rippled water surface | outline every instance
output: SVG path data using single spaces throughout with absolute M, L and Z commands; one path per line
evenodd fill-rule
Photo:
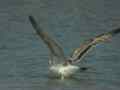
M 35 17 L 41 25 L 42 28 L 50 33 L 53 37 L 57 38 L 64 48 L 66 55 L 69 55 L 73 48 L 79 47 L 80 43 L 84 42 L 86 40 L 99 34 L 120 26 L 120 10 L 119 0 L 3 0 L 0 4 L 0 90 L 120 90 L 120 35 L 113 38 L 112 42 L 104 44 L 98 46 L 88 55 L 84 58 L 83 62 L 81 62 L 80 66 L 88 66 L 90 67 L 87 71 L 78 73 L 72 78 L 61 81 L 61 80 L 49 77 L 48 72 L 48 50 L 43 43 L 35 33 L 27 17 L 30 15 L 36 16 Z

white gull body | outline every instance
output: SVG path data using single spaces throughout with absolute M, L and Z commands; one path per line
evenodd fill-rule
M 62 80 L 63 79 L 67 77 L 69 77 L 76 73 L 79 69 L 79 67 L 75 65 L 70 65 L 72 64 L 65 66 L 61 64 L 56 64 L 58 65 L 54 65 L 49 68 L 51 73 L 56 76 L 60 76 Z

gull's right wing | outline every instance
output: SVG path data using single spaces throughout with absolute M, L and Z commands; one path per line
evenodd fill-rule
M 113 30 L 106 33 L 101 34 L 92 39 L 90 39 L 81 45 L 79 48 L 75 49 L 73 53 L 72 54 L 71 59 L 73 63 L 78 62 L 79 62 L 83 59 L 80 59 L 85 56 L 92 48 L 92 47 L 96 46 L 96 45 L 101 43 L 104 42 L 108 41 L 109 40 L 114 36 L 119 33 L 120 33 L 120 28 Z
M 60 45 L 53 39 L 49 36 L 47 32 L 43 31 L 40 26 L 36 21 L 33 16 L 29 16 L 29 19 L 32 25 L 36 32 L 48 47 L 50 51 L 50 64 L 57 63 L 57 62 L 61 62 L 61 60 L 65 60 L 65 58 L 64 53 L 62 47 L 60 47 Z

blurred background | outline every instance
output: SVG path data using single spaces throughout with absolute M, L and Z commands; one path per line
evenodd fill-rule
M 80 66 L 86 66 L 91 67 L 87 71 L 78 73 L 72 78 L 61 81 L 61 80 L 49 77 L 48 72 L 48 50 L 42 41 L 36 34 L 28 19 L 28 15 L 33 15 L 44 30 L 48 31 L 51 35 L 58 40 L 63 47 L 66 55 L 70 55 L 73 49 L 79 47 L 81 43 L 82 43 L 86 40 L 104 32 L 106 32 L 116 28 L 120 27 L 120 0 L 3 0 L 0 4 L 0 90 L 59 90 L 119 90 L 120 86 L 120 69 L 119 71 L 120 65 L 120 35 L 114 37 L 112 41 L 108 43 L 97 46 L 93 51 L 87 55 L 81 63 Z

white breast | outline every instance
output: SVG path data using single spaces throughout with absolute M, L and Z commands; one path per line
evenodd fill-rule
M 57 64 L 59 65 L 55 65 L 50 67 L 50 71 L 54 74 L 59 76 L 68 77 L 75 73 L 79 68 L 79 67 L 74 65 L 70 65 L 64 66 L 60 64 L 61 65 Z

